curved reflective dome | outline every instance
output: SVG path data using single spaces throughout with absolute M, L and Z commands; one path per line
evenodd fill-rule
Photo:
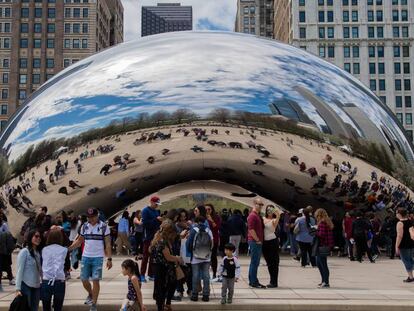
M 308 193 L 314 181 L 291 164 L 289 159 L 295 155 L 317 169 L 328 152 L 336 162 L 350 161 L 347 155 L 335 147 L 315 143 L 310 139 L 340 140 L 341 144 L 350 141 L 370 141 L 382 144 L 390 155 L 398 151 L 410 160 L 414 158 L 411 145 L 389 109 L 368 89 L 352 76 L 339 68 L 304 51 L 279 42 L 236 33 L 202 32 L 178 32 L 146 37 L 111 48 L 77 63 L 58 74 L 34 93 L 14 116 L 0 138 L 0 145 L 15 174 L 11 184 L 20 182 L 17 176 L 34 177 L 28 196 L 35 205 L 47 205 L 56 211 L 63 208 L 80 210 L 92 205 L 112 211 L 169 185 L 196 180 L 214 179 L 242 186 L 248 193 L 234 195 L 250 195 L 256 193 L 285 206 L 298 207 L 311 203 L 315 196 Z M 351 159 L 367 176 L 373 168 L 362 160 Z M 327 177 L 333 179 L 332 167 Z

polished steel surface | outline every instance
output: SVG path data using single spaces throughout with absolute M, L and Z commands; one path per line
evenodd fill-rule
M 63 208 L 81 210 L 93 205 L 109 210 L 117 210 L 134 201 L 169 185 L 187 181 L 215 179 L 235 184 L 289 207 L 294 208 L 313 202 L 316 198 L 308 193 L 308 187 L 302 186 L 304 193 L 287 184 L 285 179 L 300 181 L 310 177 L 301 175 L 289 166 L 291 161 L 279 163 L 284 155 L 288 160 L 292 155 L 324 153 L 308 140 L 292 134 L 286 135 L 276 130 L 273 123 L 294 124 L 294 128 L 309 132 L 337 136 L 345 140 L 374 141 L 385 146 L 390 153 L 400 152 L 408 159 L 413 159 L 413 150 L 401 127 L 391 112 L 374 94 L 351 75 L 337 67 L 302 50 L 278 42 L 241 34 L 213 32 L 179 32 L 146 37 L 111 48 L 77 63 L 58 74 L 39 89 L 14 116 L 0 138 L 0 145 L 8 161 L 21 176 L 27 170 L 25 178 L 35 175 L 32 187 L 27 196 L 37 205 L 50 205 L 55 211 Z M 57 157 L 69 163 L 65 174 L 52 184 L 45 172 L 45 165 L 49 170 L 48 174 L 54 173 Z M 38 184 L 40 178 L 44 178 L 47 191 L 39 195 Z M 82 166 L 82 172 L 78 174 L 74 162 L 77 157 Z M 100 173 L 105 164 L 111 165 L 108 176 Z M 68 180 L 77 181 L 83 188 L 69 187 Z M 346 156 L 338 151 L 329 151 L 338 153 L 338 161 Z M 87 194 L 92 188 L 97 188 L 97 192 Z M 87 150 L 86 160 L 80 157 Z M 123 157 L 127 152 L 130 156 L 127 161 Z M 10 183 L 17 185 L 17 176 Z M 104 146 L 101 152 L 97 150 L 99 145 Z M 206 130 L 201 134 L 195 128 Z M 298 141 L 303 147 L 295 146 Z

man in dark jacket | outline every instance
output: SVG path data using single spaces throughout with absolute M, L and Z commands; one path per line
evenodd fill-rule
M 159 197 L 153 196 L 150 200 L 150 205 L 145 207 L 142 211 L 142 220 L 144 232 L 143 243 L 143 257 L 141 265 L 141 272 L 140 270 L 141 278 L 141 282 L 146 282 L 145 276 L 148 265 L 148 277 L 153 280 L 153 276 L 151 264 L 148 264 L 150 256 L 149 251 L 149 247 L 154 236 L 157 231 L 158 230 L 162 220 L 158 208 L 161 203 Z
M 13 278 L 12 270 L 11 265 L 12 267 L 12 259 L 11 255 L 12 253 L 15 248 L 15 240 L 11 233 L 8 231 L 4 231 L 6 232 L 0 232 L 0 276 L 2 276 L 1 275 L 3 271 L 5 271 L 9 280 L 9 284 L 11 285 L 15 285 Z M 0 292 L 2 291 L 1 278 L 1 277 L 0 278 Z
M 375 262 L 372 257 L 371 251 L 368 245 L 368 235 L 370 231 L 372 235 L 372 228 L 370 222 L 363 215 L 361 211 L 356 212 L 356 218 L 352 224 L 352 236 L 355 242 L 356 246 L 356 256 L 358 261 L 362 263 L 362 256 L 366 253 L 371 263 Z
M 242 214 L 240 210 L 235 210 L 232 216 L 229 217 L 227 224 L 228 231 L 229 237 L 229 243 L 232 243 L 235 247 L 234 256 L 238 257 L 239 251 L 239 247 L 242 237 L 246 237 L 246 225 L 242 217 Z

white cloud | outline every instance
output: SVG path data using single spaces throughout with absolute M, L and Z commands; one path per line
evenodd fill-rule
M 182 5 L 191 5 L 193 8 L 193 30 L 205 30 L 205 28 L 198 27 L 199 21 L 202 20 L 207 20 L 217 28 L 229 30 L 230 31 L 234 30 L 234 26 L 237 7 L 237 0 L 232 0 L 170 0 L 122 0 L 124 11 L 125 42 L 141 36 L 141 7 L 148 5 L 155 5 L 158 3 L 165 3 L 178 2 Z

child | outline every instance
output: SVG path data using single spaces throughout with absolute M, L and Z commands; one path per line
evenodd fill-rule
M 146 311 L 146 308 L 143 303 L 142 293 L 141 292 L 139 279 L 138 275 L 140 275 L 138 266 L 133 260 L 129 259 L 123 262 L 121 266 L 123 275 L 128 276 L 128 291 L 127 298 L 123 302 L 120 311 Z
M 231 243 L 225 244 L 224 251 L 226 256 L 223 258 L 221 263 L 219 267 L 219 275 L 222 276 L 222 295 L 221 304 L 226 304 L 226 302 L 231 305 L 234 292 L 234 283 L 239 279 L 240 275 L 240 264 L 237 258 L 233 254 L 235 250 L 235 246 Z M 227 300 L 225 299 L 227 295 Z

